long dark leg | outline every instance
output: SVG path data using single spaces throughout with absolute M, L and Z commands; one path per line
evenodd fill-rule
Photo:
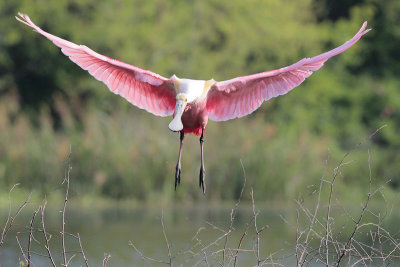
M 180 186 L 181 174 L 181 157 L 183 142 L 184 138 L 184 134 L 181 130 L 180 135 L 180 146 L 178 160 L 176 167 L 175 180 L 175 191 L 177 187 L 179 184 Z
M 205 174 L 204 161 L 203 152 L 204 134 L 204 128 L 202 128 L 202 133 L 200 138 L 201 156 L 201 165 L 199 177 L 199 187 L 202 188 L 203 192 L 204 195 L 205 193 L 206 187 L 204 181 Z

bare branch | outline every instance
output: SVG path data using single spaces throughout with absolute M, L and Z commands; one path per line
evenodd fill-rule
M 106 253 L 105 253 L 103 261 L 103 267 L 106 267 L 108 263 L 109 259 L 110 261 L 111 255 L 112 254 Z
M 75 258 L 76 254 L 73 254 L 68 260 L 66 264 L 66 266 L 70 266 L 69 265 L 73 258 Z
M 77 236 L 81 252 L 83 258 L 85 262 L 86 267 L 89 267 L 88 261 L 84 252 L 81 241 L 80 234 L 78 233 L 77 232 Z
M 318 221 L 317 216 L 320 204 L 320 200 L 323 182 L 325 178 L 328 163 L 330 156 L 330 150 L 328 150 L 328 153 L 325 162 L 323 174 L 320 180 L 319 188 L 317 197 L 316 206 L 314 210 L 314 213 L 311 218 L 312 218 L 303 245 L 304 243 L 303 249 L 297 261 L 297 265 L 301 264 L 302 265 L 304 264 L 305 258 L 305 254 L 310 241 L 310 236 L 313 231 L 314 226 L 316 221 Z M 296 254 L 297 252 L 297 245 L 296 247 Z
M 129 241 L 129 246 L 133 247 L 136 252 L 140 255 L 143 260 L 148 261 L 159 263 L 161 263 L 169 265 L 169 262 L 166 262 L 162 260 L 156 259 L 149 257 L 146 256 L 136 247 L 132 241 Z
M 248 228 L 249 230 L 250 225 L 254 219 L 256 217 L 252 217 L 250 222 L 247 223 L 246 226 L 245 230 L 242 235 L 239 241 L 236 253 L 234 257 L 234 266 L 236 267 L 238 255 L 239 253 L 239 251 L 241 247 L 242 242 L 244 238 L 247 234 Z
M 337 176 L 340 172 L 341 167 L 346 164 L 344 161 L 349 155 L 363 143 L 367 140 L 371 139 L 374 136 L 383 128 L 387 125 L 383 125 L 362 141 L 360 142 L 356 145 L 344 155 L 339 164 L 334 170 L 334 173 L 332 181 L 330 183 L 330 191 L 328 201 L 328 205 L 326 219 L 326 224 L 325 245 L 326 260 L 325 263 L 328 267 L 329 265 L 329 245 L 328 247 L 329 240 L 329 236 L 331 231 L 330 228 L 330 220 L 331 202 L 335 180 L 336 180 Z M 340 261 L 343 256 L 339 256 L 340 260 L 336 263 L 340 263 Z M 371 192 L 369 192 L 368 196 L 368 200 L 369 200 Z M 364 213 L 366 206 L 364 206 L 362 214 Z
M 336 265 L 339 266 L 342 259 L 348 250 L 350 245 L 353 240 L 354 236 L 359 228 L 359 225 L 361 221 L 364 216 L 366 209 L 368 206 L 371 197 L 371 193 L 372 175 L 370 161 L 370 153 L 368 149 L 368 158 L 369 178 L 369 191 L 367 195 L 367 199 L 364 205 L 363 205 L 361 213 L 358 219 L 355 223 L 355 225 L 351 234 L 338 258 Z
M 36 210 L 35 210 L 33 214 L 33 216 L 30 222 L 30 226 L 28 242 L 27 249 L 27 266 L 30 267 L 31 265 L 31 245 L 33 233 L 33 226 L 35 218 L 40 208 Z
M 11 216 L 11 208 L 12 210 L 11 201 L 11 193 L 14 189 L 15 187 L 19 185 L 20 184 L 16 184 L 10 189 L 9 194 L 9 209 L 8 216 L 1 235 L 0 246 L 1 248 L 3 244 L 4 244 L 6 236 L 10 229 L 14 226 L 14 222 L 17 217 L 25 206 L 30 202 L 31 194 L 31 192 L 28 196 L 24 203 L 19 207 L 14 216 Z
M 18 237 L 20 233 L 21 232 L 17 232 L 16 235 L 16 239 L 21 252 L 23 257 L 28 264 L 29 261 L 27 256 L 26 256 L 21 244 L 19 240 L 19 237 Z
M 256 234 L 256 252 L 257 262 L 257 266 L 260 266 L 261 261 L 260 258 L 260 233 L 269 226 L 267 225 L 263 226 L 261 229 L 258 229 L 257 224 L 257 220 L 258 212 L 255 211 L 255 207 L 254 194 L 253 188 L 251 186 L 251 192 L 250 192 L 252 203 L 252 209 L 253 215 L 254 227 Z
M 242 161 L 240 158 L 240 161 L 243 173 L 243 177 L 244 179 L 241 191 L 237 201 L 234 207 L 231 211 L 230 218 L 230 224 L 228 230 L 225 234 L 227 234 L 225 236 L 224 249 L 222 255 L 222 265 L 226 264 L 225 263 L 225 257 L 226 245 L 227 247 L 229 233 L 232 231 L 234 219 L 235 219 L 236 213 L 239 205 L 245 188 L 246 182 L 247 179 L 245 169 Z
M 47 204 L 47 200 L 45 199 L 41 208 L 41 221 L 42 225 L 43 233 L 45 239 L 46 245 L 45 243 L 45 248 L 48 254 L 48 256 L 50 260 L 53 267 L 56 267 L 56 265 L 51 253 L 49 242 L 50 242 L 51 237 L 52 236 L 47 234 L 45 226 L 45 209 Z
M 161 222 L 162 228 L 162 229 L 164 237 L 167 247 L 168 250 L 169 264 L 171 267 L 173 266 L 172 261 L 171 251 L 169 242 L 168 241 L 165 229 L 164 222 L 164 213 L 162 208 Z
M 61 233 L 62 241 L 62 253 L 63 257 L 64 267 L 68 266 L 66 254 L 65 237 L 65 219 L 66 209 L 68 198 L 70 182 L 70 172 L 72 168 L 71 165 L 71 145 L 70 148 L 67 160 L 67 167 L 66 172 L 63 183 L 67 182 L 66 183 L 66 190 L 65 195 L 64 204 L 62 212 L 62 229 Z
M 205 250 L 204 253 L 204 260 L 207 266 L 208 267 L 210 267 L 210 265 L 207 258 L 207 254 Z

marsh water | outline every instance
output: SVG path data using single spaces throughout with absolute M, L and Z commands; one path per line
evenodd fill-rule
M 107 266 L 146 266 L 145 262 L 129 243 L 131 242 L 146 256 L 169 262 L 168 251 L 160 218 L 163 214 L 164 229 L 170 245 L 174 263 L 178 265 L 191 266 L 204 258 L 203 248 L 220 238 L 216 245 L 210 245 L 205 251 L 210 263 L 222 259 L 222 253 L 212 254 L 223 247 L 224 241 L 222 229 L 227 231 L 230 225 L 231 211 L 234 205 L 213 205 L 209 206 L 201 205 L 142 208 L 112 207 L 106 208 L 88 208 L 68 207 L 66 222 L 66 231 L 73 234 L 80 233 L 83 247 L 90 266 L 102 266 L 105 253 L 112 254 Z M 257 222 L 260 228 L 265 225 L 269 225 L 261 235 L 262 256 L 289 247 L 288 243 L 294 243 L 290 236 L 294 232 L 291 226 L 283 222 L 281 216 L 287 216 L 281 211 L 262 209 L 258 217 Z M 62 254 L 60 234 L 61 226 L 61 217 L 58 209 L 46 208 L 46 230 L 53 235 L 50 241 L 50 247 L 56 263 L 62 263 Z M 247 223 L 252 223 L 252 208 L 248 205 L 243 205 L 238 208 L 227 246 L 236 248 L 246 228 Z M 24 259 L 16 240 L 16 231 L 11 231 L 8 235 L 4 246 L 0 250 L 0 267 L 11 266 L 16 266 Z M 36 240 L 32 240 L 32 261 L 35 266 L 52 266 L 48 258 L 37 254 L 46 254 L 42 233 L 35 232 L 34 236 Z M 77 239 L 67 234 L 66 252 L 68 257 L 75 255 L 71 262 L 70 266 L 84 266 Z M 33 213 L 25 212 L 18 220 L 19 239 L 22 246 L 26 251 L 29 231 L 20 227 L 21 223 L 28 227 Z M 243 249 L 253 249 L 255 242 L 254 229 L 249 227 L 247 234 L 241 245 Z M 239 262 L 246 266 L 254 263 L 256 259 L 254 252 L 242 251 L 238 257 Z M 5 220 L 7 216 L 7 211 L 3 210 L 0 217 Z M 38 227 L 42 216 L 37 214 L 36 220 Z
M 111 255 L 107 266 L 151 266 L 161 266 L 166 265 L 143 260 L 130 244 L 131 241 L 145 256 L 158 260 L 169 262 L 168 251 L 161 222 L 163 216 L 164 227 L 171 253 L 174 266 L 208 266 L 217 266 L 222 259 L 222 249 L 225 241 L 224 234 L 229 228 L 233 204 L 223 205 L 173 205 L 165 207 L 128 207 L 112 206 L 105 208 L 96 208 L 72 206 L 67 208 L 66 221 L 66 232 L 73 234 L 80 234 L 84 251 L 90 266 L 102 266 L 105 252 Z M 260 259 L 272 255 L 282 264 L 290 266 L 295 265 L 294 248 L 296 233 L 296 210 L 292 208 L 276 208 L 269 206 L 258 205 L 256 209 L 259 213 L 257 219 L 257 224 L 259 228 L 266 226 L 265 230 L 260 234 Z M 252 206 L 248 204 L 241 204 L 237 210 L 231 233 L 226 247 L 236 248 L 240 245 L 241 250 L 238 256 L 238 266 L 253 266 L 257 264 L 257 257 L 254 251 L 256 244 Z M 20 243 L 26 253 L 29 232 L 27 228 L 32 217 L 32 212 L 25 211 L 18 219 L 16 228 L 8 234 L 5 244 L 0 250 L 0 267 L 16 266 L 24 260 L 16 239 L 17 230 Z M 61 219 L 60 208 L 47 207 L 46 211 L 45 220 L 47 232 L 51 233 L 50 247 L 57 266 L 61 266 L 63 260 L 60 235 L 61 227 Z M 44 246 L 45 242 L 42 233 L 34 231 L 31 247 L 33 266 L 51 266 Z M 85 266 L 80 250 L 78 241 L 74 236 L 66 235 L 66 251 L 68 259 L 74 255 L 69 266 Z M 2 210 L 0 214 L 2 228 L 7 217 L 7 210 Z M 227 253 L 226 261 L 231 267 L 233 257 L 236 252 Z M 34 227 L 40 227 L 41 216 L 37 215 Z

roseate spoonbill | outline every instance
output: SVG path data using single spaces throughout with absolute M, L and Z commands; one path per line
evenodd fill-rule
M 366 21 L 354 37 L 340 46 L 332 50 L 311 58 L 305 58 L 292 65 L 275 70 L 239 77 L 225 81 L 181 79 L 174 75 L 168 79 L 157 74 L 99 54 L 83 45 L 78 45 L 46 32 L 34 24 L 27 15 L 19 13 L 16 19 L 30 27 L 53 42 L 56 46 L 60 47 L 62 52 L 80 67 L 88 71 L 92 76 L 106 84 L 113 93 L 120 95 L 134 105 L 158 116 L 174 116 L 168 127 L 171 131 L 180 132 L 180 145 L 178 159 L 175 172 L 175 188 L 180 184 L 181 176 L 181 156 L 184 137 L 187 132 L 200 136 L 201 160 L 199 179 L 199 186 L 205 194 L 205 173 L 203 152 L 204 134 L 208 119 L 216 121 L 224 121 L 245 116 L 253 112 L 265 101 L 277 96 L 285 94 L 300 84 L 315 71 L 321 68 L 328 59 L 346 50 L 356 43 L 364 35 L 371 29 L 365 30 L 367 23 Z

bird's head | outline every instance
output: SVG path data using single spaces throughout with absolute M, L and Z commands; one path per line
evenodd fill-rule
M 183 125 L 181 119 L 181 117 L 183 113 L 185 110 L 187 103 L 187 98 L 186 94 L 182 93 L 178 93 L 176 97 L 176 104 L 175 108 L 174 117 L 173 119 L 168 126 L 170 130 L 175 132 L 180 131 L 183 129 Z

